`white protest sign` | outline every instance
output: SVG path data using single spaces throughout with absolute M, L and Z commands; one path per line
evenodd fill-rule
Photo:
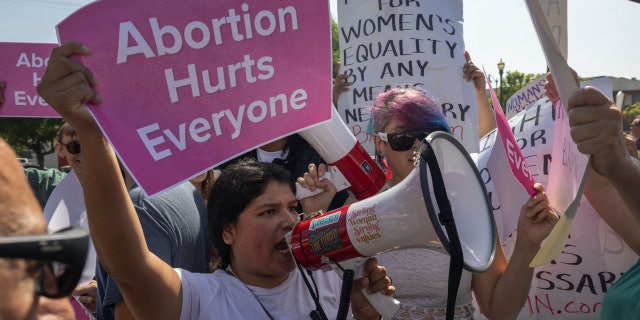
M 349 91 L 340 95 L 338 106 L 341 116 L 361 144 L 373 155 L 372 137 L 366 133 L 370 117 L 370 108 L 378 94 L 396 87 L 413 87 L 423 89 L 441 106 L 454 136 L 471 152 L 477 152 L 478 130 L 478 115 L 473 84 L 464 80 L 462 70 L 465 60 L 464 55 L 462 1 L 438 0 L 376 1 L 364 0 L 338 1 L 338 18 L 340 41 L 341 72 L 348 76 L 347 81 L 354 82 Z
M 510 97 L 507 101 L 505 105 L 506 110 L 506 114 L 507 120 L 513 116 L 526 108 L 528 105 L 546 97 L 544 91 L 544 85 L 546 82 L 546 75 L 544 75 L 531 81 L 520 89 Z
M 621 275 L 627 269 L 637 261 L 638 257 L 593 209 L 586 199 L 582 199 L 581 205 L 562 253 L 548 264 L 535 269 L 528 298 L 520 314 L 517 319 L 598 319 L 602 299 L 605 293 Z M 500 238 L 506 255 L 510 257 L 514 248 L 516 235 L 515 230 L 521 206 L 528 200 L 528 196 L 520 186 L 510 172 L 503 152 L 498 148 L 493 148 L 497 135 L 495 130 L 481 139 L 478 167 L 490 197 Z M 550 168 L 555 159 L 551 155 L 554 132 L 554 120 L 558 116 L 550 102 L 545 99 L 530 105 L 509 120 L 510 125 L 523 154 L 536 181 L 546 185 L 550 177 Z M 486 319 L 477 311 L 476 318 Z

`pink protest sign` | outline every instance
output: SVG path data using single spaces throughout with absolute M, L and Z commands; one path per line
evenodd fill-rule
M 514 176 L 525 189 L 530 196 L 536 195 L 537 191 L 532 187 L 535 183 L 528 166 L 518 144 L 511 130 L 508 122 L 502 110 L 499 100 L 498 100 L 489 80 L 487 79 L 494 107 L 497 129 L 501 138 L 502 144 L 511 170 Z
M 75 12 L 57 27 L 61 42 L 76 40 L 91 49 L 93 53 L 82 57 L 82 62 L 91 69 L 99 83 L 97 89 L 104 102 L 98 106 L 89 106 L 92 113 L 121 158 L 140 186 L 149 194 L 157 193 L 203 171 L 264 143 L 300 130 L 331 118 L 331 59 L 329 13 L 327 1 L 302 1 L 288 0 L 266 1 L 249 0 L 242 2 L 232 0 L 160 1 L 144 2 L 115 0 L 96 2 Z
M 0 108 L 0 117 L 60 117 L 38 94 L 36 88 L 46 68 L 51 50 L 57 46 L 55 44 L 27 43 L 0 43 L 0 81 L 6 82 L 6 86 L 3 91 L 5 102 Z

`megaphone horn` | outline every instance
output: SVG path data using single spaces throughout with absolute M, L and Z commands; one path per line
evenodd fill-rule
M 396 186 L 372 197 L 301 222 L 293 230 L 290 237 L 292 253 L 299 264 L 310 270 L 331 268 L 333 264 L 343 261 L 352 261 L 394 250 L 410 248 L 425 248 L 450 254 L 449 288 L 446 312 L 447 319 L 452 319 L 462 268 L 475 272 L 484 272 L 492 264 L 495 252 L 496 234 L 491 206 L 483 182 L 475 165 L 462 145 L 447 132 L 434 132 L 424 139 L 418 149 L 419 163 L 407 177 Z M 380 312 L 388 312 L 392 317 L 397 310 L 397 303 L 380 301 L 381 307 L 374 305 Z
M 386 177 L 380 168 L 372 159 L 341 119 L 337 111 L 332 106 L 332 119 L 327 122 L 308 129 L 304 130 L 299 133 L 320 155 L 330 166 L 335 166 L 350 184 L 349 188 L 356 198 L 359 200 L 365 199 L 378 193 L 383 187 L 386 181 Z
M 464 261 L 464 268 L 473 272 L 483 272 L 491 265 L 495 251 L 495 231 L 492 210 L 481 178 L 475 165 L 466 151 L 452 136 L 444 132 L 434 132 L 425 139 L 437 161 L 444 184 L 443 188 L 429 188 L 433 183 L 433 178 L 426 170 L 429 164 L 422 160 L 407 177 L 396 186 L 374 196 L 320 215 L 309 220 L 301 221 L 292 232 L 292 252 L 297 261 L 308 269 L 326 268 L 328 261 L 340 261 L 360 257 L 368 257 L 388 251 L 409 248 L 425 248 L 448 253 L 450 238 L 444 225 L 447 220 L 441 216 L 441 209 L 435 193 L 443 193 L 448 200 L 460 240 Z

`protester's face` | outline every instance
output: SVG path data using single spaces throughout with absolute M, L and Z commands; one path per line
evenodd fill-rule
M 31 263 L 23 259 L 10 259 L 0 258 L 0 319 L 36 319 L 38 304 L 38 298 L 35 292 L 35 275 L 30 271 Z
M 62 138 L 62 143 L 56 144 L 56 150 L 59 156 L 64 157 L 70 166 L 74 171 L 78 177 L 81 182 L 82 180 L 82 152 L 75 154 L 71 153 L 66 146 L 72 141 L 78 141 L 78 137 L 74 136 L 64 135 Z
M 285 239 L 285 235 L 292 230 L 298 220 L 297 203 L 295 196 L 287 184 L 279 182 L 270 182 L 263 194 L 253 200 L 239 216 L 238 221 L 235 225 L 228 224 L 223 231 L 223 240 L 231 246 L 231 266 L 234 272 L 247 284 L 265 287 L 273 287 L 283 282 L 291 271 L 295 268 L 295 264 Z
M 17 235 L 40 234 L 46 232 L 46 225 L 41 209 L 25 179 L 15 154 L 2 138 L 0 138 L 0 163 L 4 164 L 0 168 L 0 235 Z M 36 293 L 36 281 L 39 277 L 42 264 L 32 260 L 0 258 L 0 319 L 36 319 L 39 298 Z M 60 301 L 70 307 L 68 298 Z
M 375 139 L 376 149 L 381 155 L 385 157 L 390 168 L 393 174 L 393 178 L 389 183 L 393 185 L 397 184 L 410 174 L 414 167 L 414 156 L 413 152 L 415 147 L 419 144 L 420 140 L 416 139 L 412 148 L 405 151 L 394 151 L 387 142 L 383 141 L 376 134 Z M 403 129 L 395 119 L 392 119 L 382 131 L 386 133 L 398 133 L 408 131 Z

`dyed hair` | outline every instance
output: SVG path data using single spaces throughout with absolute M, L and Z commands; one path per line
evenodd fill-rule
M 270 183 L 274 182 L 288 185 L 293 193 L 295 193 L 295 185 L 288 171 L 277 164 L 258 162 L 254 160 L 242 160 L 224 168 L 214 184 L 209 197 L 208 206 L 208 217 L 210 234 L 212 238 L 212 242 L 216 249 L 219 257 L 217 268 L 224 269 L 231 263 L 231 247 L 224 242 L 222 235 L 224 226 L 230 223 L 236 224 L 240 215 L 253 200 L 263 194 Z
M 73 138 L 77 136 L 77 133 L 75 129 L 69 124 L 65 122 L 60 128 L 58 131 L 57 140 L 61 144 L 64 136 L 69 136 Z
M 431 99 L 421 91 L 410 88 L 395 88 L 378 95 L 372 108 L 373 123 L 375 132 L 381 132 L 394 118 L 399 124 L 404 131 L 444 131 L 450 133 L 450 128 L 440 107 Z

